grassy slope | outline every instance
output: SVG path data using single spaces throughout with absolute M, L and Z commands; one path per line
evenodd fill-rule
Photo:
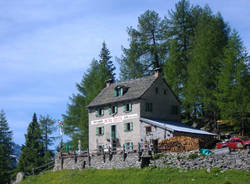
M 152 169 L 148 168 L 144 169 L 134 169 L 129 169 L 100 170 L 91 169 L 81 171 L 77 170 L 65 170 L 53 172 L 48 172 L 35 176 L 31 176 L 26 178 L 21 184 L 26 184 L 30 183 L 35 184 L 85 184 L 161 184 L 165 183 L 172 184 L 249 184 L 250 180 L 250 171 L 244 171 L 232 170 L 221 173 L 219 169 L 212 169 L 210 173 L 208 173 L 204 170 L 191 170 L 187 171 L 176 169 Z

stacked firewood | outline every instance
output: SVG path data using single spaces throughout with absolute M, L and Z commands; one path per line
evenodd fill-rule
M 201 142 L 203 141 L 197 138 L 193 138 L 184 136 L 176 136 L 171 138 L 162 140 L 159 144 L 159 151 L 162 152 L 185 152 L 198 149 L 200 148 L 200 146 Z

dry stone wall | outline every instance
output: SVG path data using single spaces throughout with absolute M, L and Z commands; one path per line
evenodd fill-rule
M 213 168 L 227 169 L 231 169 L 250 170 L 250 150 L 243 150 L 239 152 L 228 152 L 224 153 L 205 156 L 200 155 L 199 150 L 194 151 L 183 153 L 172 153 L 168 152 L 159 154 L 156 158 L 154 155 L 152 160 L 151 158 L 149 166 L 156 167 L 165 168 L 170 167 L 174 168 L 191 169 L 200 169 L 204 168 L 208 169 Z M 128 153 L 125 160 L 123 154 L 116 154 L 112 156 L 112 159 L 109 159 L 109 155 L 107 153 L 104 160 L 103 155 L 93 155 L 90 157 L 86 157 L 75 155 L 68 157 L 63 158 L 58 155 L 55 161 L 55 165 L 54 170 L 67 169 L 78 169 L 91 168 L 102 169 L 125 168 L 131 168 L 129 167 L 137 168 L 141 168 L 141 160 L 139 161 L 138 153 Z

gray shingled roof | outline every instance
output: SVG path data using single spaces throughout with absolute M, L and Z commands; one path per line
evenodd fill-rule
M 112 103 L 117 102 L 132 100 L 140 98 L 153 83 L 157 78 L 156 78 L 153 76 L 149 76 L 141 78 L 140 78 L 133 80 L 126 81 L 112 84 L 108 87 L 104 88 L 91 102 L 87 107 L 89 108 L 92 107 L 104 105 Z M 115 97 L 114 94 L 114 89 L 118 86 L 123 86 L 129 89 L 127 91 L 123 96 L 119 96 Z

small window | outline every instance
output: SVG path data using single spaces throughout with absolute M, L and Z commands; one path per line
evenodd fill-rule
M 124 123 L 124 132 L 132 131 L 133 129 L 133 123 L 131 122 L 127 123 Z
M 158 87 L 155 88 L 155 93 L 158 94 Z
M 123 145 L 125 150 L 127 150 L 132 151 L 133 149 L 133 142 L 125 142 L 127 143 L 123 143 L 125 144 Z
M 116 106 L 110 106 L 109 109 L 109 114 L 111 115 L 112 114 L 116 114 L 118 111 L 118 107 Z
M 124 109 L 124 112 L 128 112 L 132 111 L 132 104 L 130 103 L 128 104 L 124 104 L 124 108 L 123 106 Z
M 165 96 L 167 93 L 166 89 L 163 89 L 165 90 L 163 91 Z
M 241 142 L 241 140 L 239 139 L 235 139 L 235 142 Z
M 151 103 L 146 103 L 145 110 L 147 112 L 152 112 L 153 110 L 153 104 Z
M 96 130 L 96 135 L 99 136 L 104 135 L 104 127 L 103 126 L 101 127 L 97 127 Z
M 100 108 L 96 109 L 96 117 L 99 117 L 104 115 L 104 108 Z
M 115 97 L 119 96 L 123 96 L 125 92 L 125 88 L 123 87 L 116 87 L 114 90 L 114 95 Z
M 152 127 L 151 126 L 147 126 L 146 128 L 145 126 L 146 131 L 146 135 L 149 135 L 152 131 Z
M 99 145 L 98 148 L 98 152 L 104 152 L 104 145 Z
M 172 105 L 171 108 L 171 114 L 176 115 L 178 115 L 179 111 L 178 106 L 174 105 Z

